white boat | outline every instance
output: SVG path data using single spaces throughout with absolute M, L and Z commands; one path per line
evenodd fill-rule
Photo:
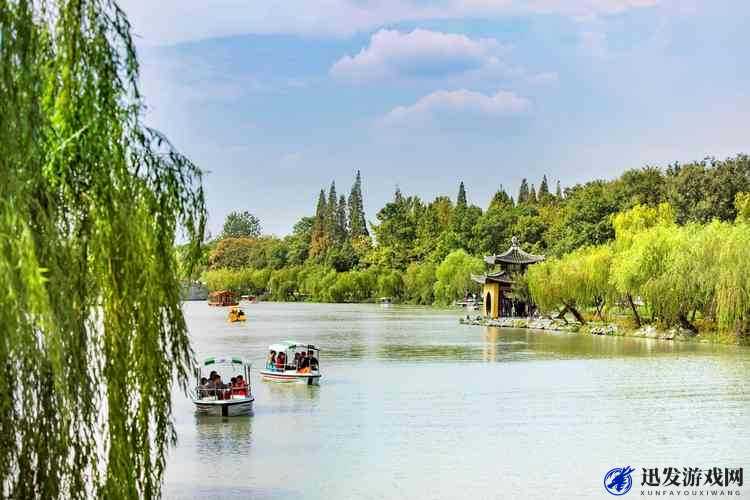
M 319 368 L 320 349 L 313 345 L 294 341 L 282 341 L 268 347 L 269 352 L 265 368 L 260 370 L 261 377 L 265 380 L 276 382 L 295 382 L 310 385 L 317 385 L 322 375 Z M 283 355 L 281 362 L 278 357 Z
M 254 400 L 250 385 L 250 375 L 251 363 L 237 357 L 209 357 L 196 370 L 196 385 L 192 399 L 198 413 L 203 414 L 222 416 L 233 416 L 246 415 L 251 414 Z M 233 378 L 238 379 L 235 384 L 228 383 Z M 213 380 L 209 385 L 208 380 Z
M 378 299 L 379 302 L 382 307 L 389 307 L 391 306 L 393 302 L 391 298 L 392 297 L 382 297 Z

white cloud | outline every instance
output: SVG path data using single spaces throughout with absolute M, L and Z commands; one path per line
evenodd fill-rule
M 416 29 L 409 33 L 383 29 L 373 34 L 369 44 L 354 56 L 344 56 L 333 65 L 330 71 L 333 77 L 355 81 L 375 80 L 397 76 L 416 77 L 424 76 L 437 77 L 453 74 L 459 74 L 489 66 L 498 62 L 497 56 L 503 51 L 503 47 L 493 38 L 473 39 L 461 34 L 453 34 L 420 29 Z
M 452 91 L 442 90 L 434 92 L 421 98 L 412 105 L 396 107 L 381 119 L 381 125 L 387 126 L 412 125 L 426 124 L 442 116 L 453 117 L 460 115 L 468 115 L 490 117 L 496 117 L 520 114 L 530 109 L 531 103 L 528 99 L 509 91 L 499 90 L 493 95 L 488 95 L 478 92 L 462 89 Z
M 388 0 L 372 1 L 350 0 L 219 0 L 120 0 L 120 4 L 128 14 L 136 32 L 147 45 L 164 44 L 249 33 L 264 34 L 288 34 L 345 36 L 390 24 L 427 20 L 484 18 L 495 19 L 511 16 L 535 14 L 550 14 L 582 19 L 589 19 L 616 14 L 632 9 L 654 6 L 661 0 L 446 0 L 439 2 L 427 2 L 420 0 Z

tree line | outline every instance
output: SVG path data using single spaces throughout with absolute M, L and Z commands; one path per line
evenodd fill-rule
M 468 276 L 483 269 L 481 256 L 504 251 L 516 235 L 526 251 L 558 258 L 587 246 L 603 245 L 616 239 L 615 215 L 638 206 L 656 207 L 668 202 L 677 225 L 736 220 L 735 195 L 750 191 L 750 159 L 744 154 L 721 160 L 710 158 L 685 164 L 676 163 L 663 168 L 651 166 L 627 170 L 616 179 L 591 181 L 562 188 L 558 180 L 553 193 L 546 174 L 537 185 L 524 178 L 514 196 L 500 186 L 485 208 L 470 202 L 465 185 L 460 181 L 455 199 L 441 195 L 427 201 L 396 189 L 393 196 L 368 222 L 364 213 L 362 177 L 358 171 L 348 197 L 337 196 L 335 183 L 318 193 L 314 215 L 300 218 L 290 235 L 284 237 L 248 235 L 241 237 L 225 234 L 206 245 L 204 280 L 212 287 L 228 287 L 281 300 L 356 301 L 385 296 L 417 304 L 447 303 L 477 289 Z
M 560 315 L 569 311 L 582 323 L 586 322 L 584 311 L 590 311 L 594 319 L 604 320 L 627 311 L 635 328 L 647 323 L 666 327 L 677 326 L 695 333 L 699 331 L 723 331 L 746 334 L 750 327 L 750 194 L 741 192 L 735 195 L 735 221 L 722 221 L 716 218 L 707 223 L 692 221 L 682 225 L 677 223 L 677 212 L 668 202 L 655 206 L 639 205 L 615 215 L 612 219 L 616 237 L 606 244 L 583 247 L 567 254 L 530 267 L 526 279 L 531 295 L 543 311 Z

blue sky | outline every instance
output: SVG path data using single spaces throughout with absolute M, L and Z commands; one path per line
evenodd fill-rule
M 318 190 L 335 179 L 339 192 L 348 191 L 357 168 L 362 171 L 368 220 L 392 196 L 395 186 L 428 199 L 443 193 L 455 197 L 459 181 L 464 180 L 470 201 L 484 207 L 501 184 L 514 196 L 522 177 L 537 185 L 543 174 L 565 186 L 597 178 L 611 178 L 628 168 L 749 152 L 746 129 L 750 108 L 750 67 L 747 63 L 749 3 L 740 1 L 590 0 L 410 0 L 290 0 L 279 2 L 216 0 L 211 2 L 126 0 L 120 3 L 131 17 L 142 60 L 142 86 L 149 108 L 147 121 L 166 133 L 179 148 L 206 170 L 210 230 L 216 233 L 230 210 L 251 210 L 261 218 L 265 232 L 286 235 L 299 217 L 312 213 Z

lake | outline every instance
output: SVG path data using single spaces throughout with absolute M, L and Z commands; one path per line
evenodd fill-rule
M 238 355 L 262 364 L 269 344 L 284 338 L 320 345 L 322 379 L 319 387 L 262 382 L 255 371 L 251 383 L 256 398 L 253 416 L 228 418 L 197 416 L 189 399 L 178 390 L 174 393 L 176 426 L 179 443 L 169 454 L 164 490 L 166 498 L 414 498 L 607 498 L 601 479 L 610 468 L 632 464 L 640 487 L 640 467 L 738 467 L 750 464 L 750 349 L 742 347 L 459 325 L 460 311 L 413 307 L 358 304 L 261 303 L 244 306 L 249 318 L 245 324 L 228 324 L 228 309 L 208 307 L 205 302 L 187 302 L 184 306 L 197 358 L 223 354 Z

